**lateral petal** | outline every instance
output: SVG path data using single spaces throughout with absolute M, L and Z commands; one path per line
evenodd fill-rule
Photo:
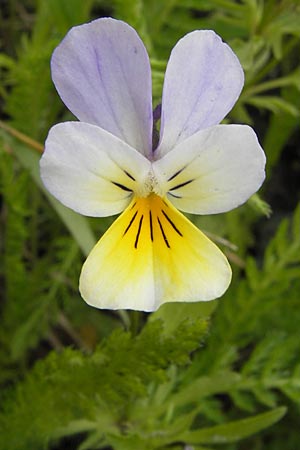
M 265 177 L 265 155 L 258 141 L 255 132 L 247 125 L 219 125 L 199 132 L 180 144 L 171 152 L 153 164 L 153 170 L 162 194 L 167 196 L 172 203 L 179 209 L 185 212 L 197 214 L 214 214 L 228 211 L 242 204 L 254 193 L 259 189 Z
M 151 72 L 149 58 L 144 45 L 134 29 L 124 22 L 108 18 L 103 18 L 72 28 L 58 47 L 54 51 L 51 63 L 52 77 L 58 92 L 63 101 L 76 117 L 81 121 L 97 125 L 118 137 L 145 155 L 149 155 L 151 151 L 152 133 L 152 111 Z
M 135 198 L 126 210 L 113 224 L 96 245 L 83 265 L 80 280 L 80 293 L 87 303 L 98 308 L 117 309 L 131 309 L 147 311 L 156 310 L 162 303 L 179 301 L 186 302 L 207 301 L 221 296 L 228 287 L 231 279 L 231 269 L 225 256 L 212 242 L 167 201 L 154 194 L 144 198 Z
M 135 191 L 138 191 L 145 181 L 152 165 L 146 158 L 120 139 L 96 126 L 80 122 L 68 122 L 54 126 L 50 131 L 45 146 L 45 151 L 40 162 L 41 177 L 46 187 L 53 196 L 66 206 L 82 214 L 90 216 L 107 216 L 119 213 L 125 209 L 130 202 Z
M 240 94 L 244 80 L 244 74 L 238 59 L 229 46 L 223 42 L 220 37 L 212 31 L 204 30 L 198 30 L 188 34 L 179 41 L 172 51 L 166 70 L 162 101 L 161 138 L 159 146 L 156 152 L 156 159 L 167 153 L 176 145 L 183 141 L 198 131 L 217 124 L 223 119 L 232 108 Z

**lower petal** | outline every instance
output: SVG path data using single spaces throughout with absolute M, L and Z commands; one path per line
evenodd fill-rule
M 166 200 L 152 194 L 145 198 L 136 198 L 114 223 L 96 245 L 83 266 L 80 279 L 80 293 L 87 303 L 98 308 L 117 309 L 131 309 L 147 311 L 155 311 L 162 303 L 179 301 L 186 302 L 206 301 L 220 297 L 228 287 L 231 280 L 231 270 L 226 258 L 216 245 L 212 242 Z

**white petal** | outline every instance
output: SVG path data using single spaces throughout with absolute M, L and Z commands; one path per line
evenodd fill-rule
M 212 31 L 195 31 L 188 34 L 177 43 L 172 52 L 167 66 L 163 91 L 162 106 L 161 141 L 157 151 L 157 159 L 169 151 L 176 145 L 200 130 L 218 124 L 233 107 L 241 91 L 244 80 L 243 71 L 237 57 L 226 43 L 222 42 L 221 38 Z
M 124 22 L 108 18 L 102 18 L 89 23 L 72 28 L 59 46 L 54 51 L 51 63 L 52 77 L 59 94 L 66 105 L 81 121 L 97 125 L 117 136 L 142 153 L 148 156 L 151 152 L 152 142 L 152 108 L 151 85 L 151 72 L 149 60 L 145 47 L 134 29 Z
M 254 193 L 259 189 L 265 177 L 265 155 L 252 128 L 245 125 L 219 125 L 199 132 L 180 144 L 171 152 L 153 164 L 153 171 L 163 194 L 167 192 L 169 200 L 179 209 L 188 213 L 203 214 L 211 214 L 229 211 L 243 203 Z
M 80 122 L 69 122 L 55 125 L 50 131 L 45 146 L 45 151 L 40 161 L 41 176 L 46 188 L 60 201 L 65 205 L 82 214 L 92 216 L 108 216 L 123 211 L 130 202 L 134 192 L 143 185 L 151 167 L 150 163 L 146 158 L 120 139 L 96 126 Z
M 96 245 L 83 266 L 80 279 L 80 292 L 87 303 L 98 308 L 117 309 L 131 309 L 147 311 L 156 310 L 162 303 L 180 301 L 185 302 L 207 301 L 221 296 L 228 287 L 231 279 L 231 270 L 226 258 L 220 250 L 202 233 L 167 201 L 151 193 L 148 197 L 135 199 L 127 209 L 113 224 Z

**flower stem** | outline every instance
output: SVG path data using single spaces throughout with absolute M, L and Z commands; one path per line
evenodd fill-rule
M 139 334 L 141 327 L 141 321 L 142 313 L 139 311 L 131 311 L 130 318 L 130 330 L 132 335 L 135 336 Z
M 44 149 L 43 145 L 37 141 L 31 138 L 23 133 L 12 127 L 6 124 L 2 121 L 0 119 L 0 128 L 7 132 L 11 135 L 35 150 L 36 150 L 40 153 L 42 153 Z

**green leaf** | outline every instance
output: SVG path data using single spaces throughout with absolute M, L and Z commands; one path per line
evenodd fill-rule
M 1 53 L 0 56 L 0 68 L 7 68 L 5 69 L 11 68 L 14 64 L 14 60 L 10 57 L 7 55 Z
M 209 301 L 211 302 L 183 303 L 167 303 L 162 305 L 159 310 L 154 313 L 150 315 L 150 321 L 161 319 L 164 324 L 164 333 L 170 335 L 174 334 L 177 328 L 183 321 L 187 320 L 195 322 L 196 321 L 202 322 L 203 330 L 204 332 L 206 328 L 206 319 L 208 319 L 215 309 L 217 307 L 218 301 Z
M 271 117 L 269 125 L 267 129 L 263 144 L 263 147 L 267 156 L 267 168 L 272 168 L 276 164 L 288 141 L 298 125 L 299 127 L 299 117 L 290 114 L 286 112 L 279 115 L 275 114 Z M 281 94 L 282 98 L 289 102 L 293 102 L 295 105 L 300 104 L 300 92 L 295 88 L 283 88 Z
M 260 96 L 254 96 L 245 100 L 245 102 L 256 107 L 269 109 L 271 111 L 276 114 L 283 112 L 291 114 L 292 116 L 299 117 L 299 111 L 298 107 L 287 101 L 282 98 L 273 96 Z
M 102 448 L 101 446 L 100 448 L 100 444 L 104 443 L 103 431 L 98 431 L 94 433 L 92 433 L 82 442 L 78 448 L 78 450 L 87 450 Z
M 271 206 L 260 197 L 259 194 L 256 193 L 252 195 L 248 201 L 248 204 L 256 211 L 260 214 L 268 218 L 270 218 L 272 211 Z
M 180 391 L 173 394 L 172 401 L 176 407 L 179 407 L 193 403 L 198 403 L 202 399 L 209 396 L 222 393 L 227 392 L 234 388 L 240 381 L 241 378 L 239 374 L 232 372 L 227 372 L 223 371 L 223 372 L 209 376 L 204 376 L 197 378 L 189 383 L 187 386 L 182 387 Z
M 280 407 L 265 413 L 259 414 L 249 418 L 240 420 L 195 431 L 184 432 L 180 437 L 180 439 L 190 444 L 225 444 L 235 442 L 250 436 L 264 429 L 269 427 L 281 419 L 286 414 L 286 407 Z
M 93 0 L 85 0 L 83 3 L 82 0 L 49 0 L 46 2 L 41 2 L 41 8 L 44 14 L 48 14 L 59 31 L 62 34 L 66 33 L 72 26 L 77 25 L 88 20 L 93 2 Z M 39 25 L 42 26 L 42 23 Z
M 120 450 L 133 450 L 131 449 L 148 450 L 149 448 L 148 443 L 138 435 L 137 434 L 129 435 L 123 435 L 119 434 L 121 435 L 108 435 L 107 439 L 110 444 L 111 444 L 113 449 Z
M 61 437 L 73 435 L 75 434 L 88 432 L 95 431 L 97 428 L 97 422 L 88 420 L 86 419 L 80 419 L 78 420 L 74 420 L 70 422 L 65 426 L 57 429 L 54 431 L 53 436 L 52 436 L 54 440 L 57 439 Z

